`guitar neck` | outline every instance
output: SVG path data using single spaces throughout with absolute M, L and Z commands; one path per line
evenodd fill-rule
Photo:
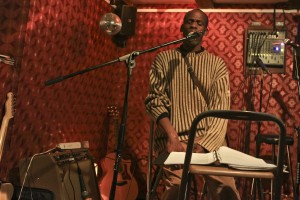
M 13 116 L 13 93 L 11 92 L 10 91 L 7 95 L 7 99 L 5 105 L 6 112 L 3 118 L 0 133 L 0 162 L 3 154 L 3 152 L 5 139 L 7 131 L 7 129 L 9 121 Z
M 118 121 L 118 110 L 117 106 L 113 105 L 112 106 L 108 106 L 108 112 L 110 117 L 109 120 L 109 138 L 110 144 L 108 146 L 109 148 L 107 149 L 112 149 L 116 152 L 117 151 L 118 143 L 118 132 L 119 128 Z M 112 126 L 113 130 L 110 129 L 112 124 L 113 128 Z
M 119 129 L 118 125 L 119 127 L 118 122 L 118 118 L 114 118 L 113 123 L 114 121 L 114 131 L 115 145 L 115 150 L 117 150 L 118 144 L 118 133 Z
M 7 131 L 8 125 L 9 120 L 5 118 L 4 118 L 2 122 L 0 133 L 0 162 L 3 154 L 3 152 L 5 139 Z

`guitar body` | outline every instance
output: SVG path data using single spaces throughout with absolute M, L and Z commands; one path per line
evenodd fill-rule
M 117 200 L 121 199 L 128 200 L 134 200 L 137 198 L 138 192 L 138 187 L 137 182 L 134 178 L 130 170 L 131 168 L 131 161 L 122 159 L 119 165 L 118 175 L 117 179 L 115 195 L 115 199 Z M 103 171 L 103 175 L 101 179 L 100 187 L 101 195 L 103 200 L 109 200 L 110 191 L 111 189 L 114 172 L 114 167 L 116 155 L 115 153 L 109 153 L 101 162 L 101 166 Z
M 9 183 L 1 183 L 0 188 L 0 200 L 11 200 L 11 197 L 12 199 L 14 188 L 13 190 L 13 185 Z

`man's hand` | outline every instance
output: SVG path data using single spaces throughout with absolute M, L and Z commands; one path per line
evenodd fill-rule
M 184 142 L 180 142 L 178 137 L 169 137 L 167 143 L 167 152 L 171 153 L 172 152 L 185 152 L 187 147 L 187 144 Z M 207 153 L 209 152 L 200 145 L 196 143 L 195 142 L 193 149 L 193 153 Z
M 209 152 L 200 145 L 196 143 L 195 145 L 194 143 L 193 152 L 196 153 L 205 153 Z
M 167 143 L 167 152 L 171 153 L 171 152 L 175 151 L 173 152 L 185 152 L 185 149 L 182 143 L 180 142 L 178 137 L 177 136 L 175 137 L 169 137 Z
M 185 152 L 185 149 L 182 144 L 179 140 L 178 135 L 176 131 L 172 125 L 168 117 L 165 117 L 159 120 L 159 125 L 165 130 L 166 134 L 168 137 L 168 139 L 166 147 L 167 152 L 170 153 L 174 151 L 177 152 Z

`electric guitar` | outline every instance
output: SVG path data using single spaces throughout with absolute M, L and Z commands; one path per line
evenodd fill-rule
M 10 119 L 13 118 L 14 110 L 13 108 L 14 104 L 14 96 L 12 92 L 9 92 L 7 95 L 7 99 L 5 105 L 5 109 L 6 111 L 4 116 L 2 122 L 0 133 L 0 162 L 3 154 L 4 144 L 4 143 L 7 131 L 8 125 Z M 9 200 L 12 198 L 13 192 L 13 185 L 10 183 L 1 183 L 0 181 L 0 200 Z
M 0 183 L 0 200 L 11 200 L 11 197 L 12 199 L 14 189 L 12 184 L 10 183 Z
M 119 199 L 134 200 L 137 198 L 138 192 L 138 185 L 131 172 L 131 161 L 129 160 L 122 159 L 119 164 L 118 175 L 117 179 L 115 195 L 115 199 Z M 101 162 L 101 166 L 103 171 L 103 175 L 101 179 L 100 187 L 101 195 L 103 200 L 108 200 L 109 198 L 114 172 L 114 168 L 116 153 L 109 153 Z M 114 135 L 116 144 L 117 144 L 118 126 L 118 111 L 116 106 L 109 106 L 108 109 L 109 115 L 113 117 L 114 125 Z

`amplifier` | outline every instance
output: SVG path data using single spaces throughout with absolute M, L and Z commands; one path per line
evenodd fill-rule
M 66 200 L 70 199 L 75 200 L 83 200 L 82 195 L 86 195 L 86 191 L 89 197 L 96 200 L 100 199 L 100 194 L 93 161 L 87 149 L 75 149 L 71 150 L 68 150 L 52 152 L 46 154 L 34 156 L 28 170 L 28 167 L 31 157 L 29 158 L 21 159 L 19 163 L 21 186 L 25 177 L 25 184 L 26 187 L 45 189 L 53 192 L 55 200 Z M 26 177 L 25 176 L 27 169 L 28 172 Z

